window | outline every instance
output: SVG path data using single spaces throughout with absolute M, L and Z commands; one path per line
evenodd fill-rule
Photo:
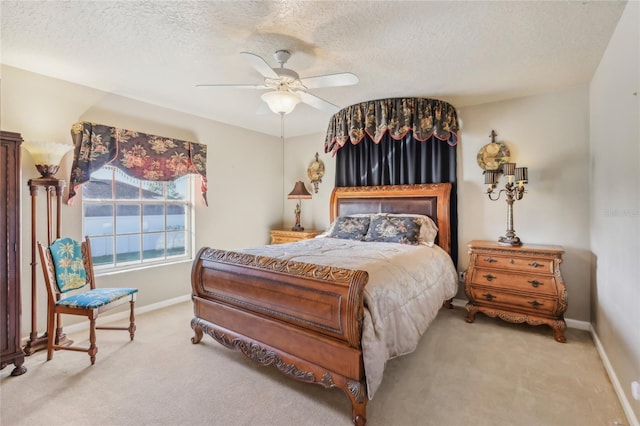
M 83 235 L 90 236 L 93 262 L 96 270 L 119 270 L 188 259 L 192 257 L 192 187 L 190 174 L 170 182 L 143 181 L 128 176 L 115 167 L 107 166 L 91 174 L 91 180 L 82 186 L 83 222 Z

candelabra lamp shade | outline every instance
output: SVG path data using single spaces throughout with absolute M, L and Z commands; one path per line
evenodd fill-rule
M 503 172 L 505 176 L 513 176 L 516 164 L 508 162 L 509 163 L 505 163 L 501 166 L 503 167 Z
M 53 142 L 27 141 L 22 144 L 30 154 L 35 162 L 36 167 L 42 178 L 52 178 L 59 169 L 60 162 L 66 153 L 73 149 L 73 145 Z
M 527 167 L 517 167 L 519 168 L 515 168 L 515 181 L 520 185 L 528 183 L 528 171 Z
M 488 170 L 484 172 L 485 180 L 485 184 L 491 189 L 495 188 L 495 186 L 498 180 L 498 172 L 496 171 L 492 171 Z
M 261 97 L 268 105 L 272 112 L 279 114 L 288 114 L 292 112 L 297 104 L 301 101 L 300 95 L 294 92 L 291 92 L 287 90 L 277 90 L 264 93 Z
M 295 199 L 299 200 L 306 199 L 311 199 L 312 195 L 308 192 L 303 182 L 301 181 L 297 181 L 294 186 L 293 190 L 288 194 L 288 199 Z M 295 215 L 295 224 L 291 231 L 302 231 L 305 229 L 300 225 L 301 205 L 301 200 L 296 205 L 296 207 L 294 211 Z

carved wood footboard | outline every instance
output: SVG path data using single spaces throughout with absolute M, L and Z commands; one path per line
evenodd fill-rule
M 367 396 L 361 345 L 363 309 L 363 289 L 368 279 L 367 272 L 276 259 L 203 247 L 199 252 L 192 268 L 192 296 L 195 315 L 191 323 L 194 332 L 193 343 L 199 343 L 205 332 L 226 347 L 240 351 L 252 360 L 263 365 L 272 365 L 284 374 L 301 381 L 342 389 L 351 401 L 353 422 L 358 425 L 365 425 Z
M 351 401 L 353 422 L 358 426 L 366 423 L 366 407 L 368 399 L 361 343 L 363 312 L 363 289 L 369 278 L 366 272 L 277 259 L 249 254 L 203 248 L 199 252 L 192 268 L 192 294 L 195 315 L 191 324 L 195 334 L 191 341 L 198 344 L 206 333 L 228 348 L 241 351 L 249 358 L 263 365 L 272 365 L 283 373 L 298 380 L 342 389 Z M 334 221 L 337 216 L 361 213 L 407 213 L 429 215 L 438 226 L 437 244 L 448 253 L 452 252 L 449 214 L 451 183 L 434 184 L 333 188 L 330 204 L 330 220 Z

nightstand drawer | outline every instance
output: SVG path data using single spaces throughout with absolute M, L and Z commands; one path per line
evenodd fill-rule
M 290 237 L 272 235 L 271 238 L 271 244 L 281 244 L 295 241 L 299 241 L 298 239 L 294 239 Z
M 543 275 L 510 273 L 509 271 L 503 271 L 488 269 L 474 268 L 472 272 L 471 281 L 472 284 L 479 284 L 485 286 L 492 286 L 507 289 L 514 289 L 537 293 L 541 294 L 556 295 L 557 291 L 554 276 Z
M 515 294 L 485 287 L 477 287 L 472 285 L 471 290 L 474 301 L 479 304 L 484 304 L 504 309 L 508 306 L 514 307 L 537 313 L 544 315 L 553 315 L 556 310 L 556 300 L 551 298 L 532 296 L 527 295 Z
M 515 256 L 498 256 L 490 254 L 477 254 L 475 265 L 481 267 L 487 267 L 503 269 L 510 269 L 522 272 L 545 273 L 549 274 L 553 273 L 554 263 L 552 259 L 523 258 Z
M 323 232 L 318 230 L 309 230 L 297 231 L 280 229 L 278 230 L 271 230 L 270 233 L 271 240 L 271 244 L 278 244 L 294 242 L 313 238 Z

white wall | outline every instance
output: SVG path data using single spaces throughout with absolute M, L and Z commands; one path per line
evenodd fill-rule
M 480 148 L 491 141 L 489 134 L 494 129 L 498 134 L 496 140 L 505 143 L 511 152 L 511 160 L 519 166 L 528 166 L 529 182 L 523 199 L 514 203 L 514 230 L 524 243 L 561 245 L 565 250 L 561 270 L 568 292 L 568 307 L 565 317 L 585 321 L 590 321 L 590 280 L 588 150 L 588 87 L 577 87 L 556 92 L 458 109 L 458 113 L 463 120 L 459 150 L 459 191 L 458 195 L 459 233 L 459 269 L 467 269 L 469 260 L 466 243 L 474 239 L 496 240 L 505 233 L 507 206 L 503 197 L 497 201 L 490 201 L 485 193 L 484 178 L 475 158 Z M 502 176 L 500 187 L 506 182 Z
M 592 278 L 594 315 L 593 322 L 595 330 L 628 400 L 637 420 L 640 416 L 640 402 L 631 399 L 630 384 L 633 380 L 640 381 L 640 106 L 640 30 L 640 3 L 629 1 L 590 85 L 591 239 L 594 272 Z
M 326 132 L 285 139 L 284 184 L 283 190 L 284 210 L 283 224 L 285 229 L 293 227 L 295 220 L 294 212 L 296 200 L 289 200 L 285 197 L 293 188 L 296 181 L 301 180 L 305 183 L 307 189 L 312 195 L 312 200 L 302 200 L 301 225 L 306 229 L 325 230 L 329 224 L 329 204 L 331 192 L 334 187 L 335 177 L 335 159 L 329 154 L 324 154 L 324 143 Z M 318 193 L 315 193 L 307 175 L 307 168 L 314 159 L 316 151 L 319 155 L 319 159 L 325 163 L 325 175 L 318 187 Z
M 195 235 L 195 247 L 210 246 L 227 249 L 268 243 L 268 231 L 282 221 L 283 209 L 281 190 L 282 184 L 283 145 L 280 139 L 95 90 L 82 86 L 3 66 L 1 70 L 1 121 L 3 130 L 20 132 L 25 140 L 47 140 L 70 143 L 70 128 L 76 121 L 88 121 L 207 144 L 208 148 L 207 166 L 209 207 L 204 206 L 196 188 Z M 105 287 L 135 286 L 140 289 L 137 305 L 142 306 L 190 294 L 190 279 L 191 261 L 177 264 L 99 277 L 99 285 Z M 27 180 L 39 177 L 29 153 L 23 149 L 22 193 L 22 335 L 26 336 L 31 328 L 31 208 Z M 82 239 L 81 212 L 81 198 L 77 197 L 73 206 L 63 205 L 61 232 L 66 236 Z M 38 328 L 42 332 L 46 327 L 46 293 L 39 264 L 37 268 Z M 41 193 L 38 199 L 38 240 L 46 240 L 45 196 Z M 68 181 L 72 157 L 71 152 L 65 156 L 57 177 Z M 65 325 L 75 322 L 73 317 L 64 316 Z

